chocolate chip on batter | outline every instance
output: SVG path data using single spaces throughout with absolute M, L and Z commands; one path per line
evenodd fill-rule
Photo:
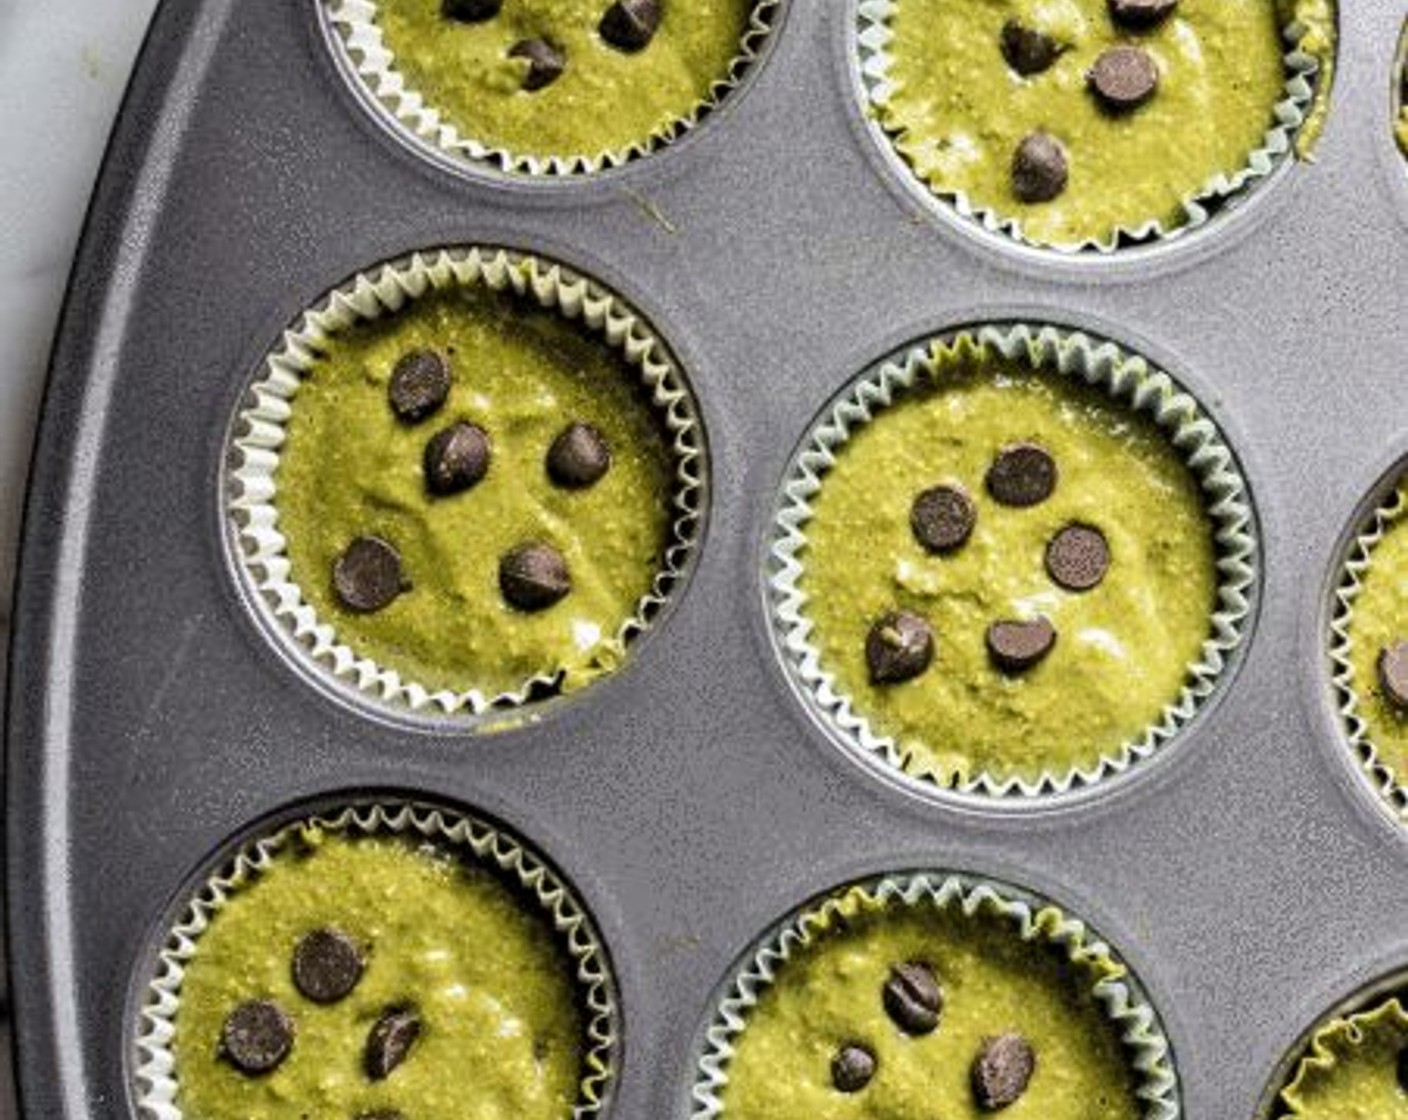
M 1105 50 L 1088 74 L 1088 83 L 1104 106 L 1112 111 L 1121 112 L 1133 110 L 1150 99 L 1157 89 L 1159 78 L 1158 68 L 1152 57 L 1140 47 L 1124 45 Z
M 349 935 L 335 928 L 321 928 L 306 934 L 296 946 L 293 959 L 293 980 L 299 992 L 313 1002 L 327 1004 L 339 1001 L 351 993 L 361 978 L 366 963 L 362 950 Z
M 884 615 L 873 624 L 867 636 L 865 652 L 871 682 L 878 685 L 902 683 L 920 675 L 928 668 L 934 658 L 935 646 L 932 628 L 925 618 L 911 611 L 898 611 Z
M 938 1026 L 943 1003 L 943 993 L 936 975 L 929 965 L 917 960 L 893 966 L 883 989 L 883 1004 L 890 1017 L 903 1032 L 910 1035 L 924 1035 L 933 1032 Z
M 1408 711 L 1408 639 L 1400 639 L 1381 650 L 1377 662 L 1377 673 L 1381 689 L 1389 703 L 1401 710 Z
M 554 483 L 564 488 L 577 489 L 591 486 L 605 475 L 611 466 L 611 451 L 602 433 L 592 425 L 575 420 L 557 436 L 549 450 L 546 462 L 549 474 Z
M 333 572 L 333 583 L 335 594 L 344 607 L 360 613 L 372 613 L 386 608 L 408 585 L 403 576 L 400 554 L 392 545 L 379 537 L 366 536 L 355 539 L 335 562 Z
M 384 1080 L 405 1061 L 421 1030 L 420 1016 L 412 1008 L 392 1008 L 384 1013 L 373 1026 L 369 1034 L 364 1055 L 364 1064 L 367 1075 L 373 1080 Z
M 358 1113 L 354 1120 L 405 1120 L 404 1115 L 399 1111 L 392 1109 L 379 1109 L 368 1112 Z
M 1018 1033 L 1007 1033 L 1002 1035 L 984 1039 L 971 1070 L 971 1084 L 978 1106 L 987 1111 L 995 1111 L 1013 1104 L 1025 1093 L 1035 1068 L 1035 1053 L 1026 1039 Z
M 468 490 L 484 478 L 489 466 L 491 449 L 487 433 L 477 425 L 462 420 L 440 431 L 428 441 L 424 452 L 423 465 L 427 488 L 436 496 L 449 496 Z
M 442 15 L 450 19 L 470 23 L 487 21 L 498 15 L 502 7 L 503 0 L 442 0 Z
M 1031 621 L 1001 621 L 993 623 L 987 631 L 986 642 L 991 659 L 1000 670 L 1007 673 L 1019 673 L 1035 667 L 1053 650 L 1057 640 L 1057 633 L 1052 623 L 1043 616 Z
M 1065 190 L 1069 175 L 1068 159 L 1063 145 L 1048 133 L 1037 131 L 1027 136 L 1019 145 L 1014 154 L 1012 169 L 1012 186 L 1015 196 L 1022 202 L 1035 204 L 1052 201 Z
M 508 53 L 510 57 L 527 59 L 529 65 L 522 82 L 522 89 L 531 92 L 541 90 L 556 81 L 565 70 L 566 60 L 564 55 L 543 38 L 520 40 L 511 47 Z
M 656 0 L 617 0 L 608 9 L 600 21 L 599 32 L 602 38 L 613 47 L 626 52 L 636 52 L 646 47 L 657 32 L 662 16 L 661 4 Z
M 1045 555 L 1045 566 L 1052 580 L 1066 590 L 1080 592 L 1092 589 L 1102 582 L 1110 566 L 1109 545 L 1103 533 L 1093 526 L 1075 523 L 1065 526 L 1049 541 Z
M 1051 67 L 1064 49 L 1053 37 L 1036 29 L 1027 27 L 1015 19 L 1009 19 L 1003 26 L 1000 40 L 1002 53 L 1009 66 L 1019 75 L 1028 76 L 1043 72 Z
M 1043 448 L 1033 443 L 1017 443 L 1002 448 L 987 472 L 985 481 L 989 494 L 998 502 L 1007 506 L 1022 508 L 1030 507 L 1041 503 L 1051 496 L 1057 484 L 1058 471 L 1054 458 Z
M 392 409 L 400 419 L 408 423 L 419 422 L 440 409 L 447 399 L 451 385 L 449 366 L 443 355 L 431 350 L 415 350 L 404 355 L 395 365 L 389 384 L 389 396 Z
M 955 485 L 944 485 L 926 490 L 916 497 L 911 508 L 910 525 L 916 540 L 928 551 L 934 553 L 952 552 L 967 542 L 976 524 L 977 510 L 975 503 L 963 487 Z
M 1154 26 L 1166 19 L 1177 7 L 1178 0 L 1108 0 L 1109 11 L 1114 21 L 1128 28 L 1145 29 Z
M 835 1088 L 842 1093 L 855 1093 L 865 1088 L 874 1077 L 877 1067 L 876 1055 L 867 1047 L 857 1043 L 850 1043 L 840 1048 L 832 1059 L 831 1066 L 832 1081 Z
M 553 547 L 544 543 L 530 542 L 518 546 L 501 557 L 499 572 L 500 589 L 505 599 L 514 607 L 525 612 L 535 612 L 548 608 L 566 596 L 571 589 L 570 574 L 563 556 Z
M 271 1072 L 286 1059 L 293 1045 L 295 1030 L 293 1021 L 279 1005 L 270 1000 L 252 1000 L 239 1005 L 226 1017 L 221 1034 L 221 1052 L 236 1068 L 249 1076 Z

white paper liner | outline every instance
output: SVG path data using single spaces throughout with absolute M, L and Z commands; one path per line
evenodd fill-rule
M 583 1076 L 572 1120 L 586 1120 L 602 1112 L 618 1062 L 619 1016 L 605 950 L 587 914 L 562 881 L 533 853 L 503 831 L 471 816 L 439 807 L 405 802 L 356 806 L 299 820 L 249 843 L 198 889 L 157 956 L 156 974 L 147 986 L 145 1002 L 139 1013 L 136 1080 L 138 1115 L 145 1120 L 182 1120 L 183 1114 L 177 1102 L 178 1072 L 172 1047 L 186 966 L 198 952 L 200 936 L 233 894 L 269 867 L 288 843 L 306 828 L 359 835 L 416 833 L 447 848 L 471 852 L 483 864 L 495 866 L 550 917 L 560 942 L 574 961 L 586 1019 L 582 1056 Z
M 528 297 L 597 333 L 638 369 L 641 382 L 668 435 L 675 469 L 674 516 L 659 573 L 614 637 L 624 645 L 646 630 L 681 579 L 696 545 L 704 496 L 704 460 L 697 408 L 667 347 L 633 308 L 599 285 L 552 261 L 503 249 L 471 247 L 419 253 L 357 276 L 304 315 L 267 359 L 239 414 L 232 443 L 234 461 L 228 473 L 228 504 L 239 546 L 237 566 L 254 593 L 251 598 L 302 660 L 393 708 L 449 714 L 515 708 L 561 684 L 562 670 L 540 673 L 509 692 L 489 695 L 473 687 L 462 691 L 434 690 L 364 656 L 340 640 L 332 624 L 319 617 L 292 580 L 285 538 L 278 524 L 276 473 L 289 419 L 304 375 L 320 360 L 323 343 L 330 336 L 357 323 L 393 313 L 429 292 L 478 284 Z
M 727 1113 L 719 1095 L 728 1081 L 728 1068 L 737 1038 L 746 1030 L 751 1011 L 794 954 L 805 948 L 839 916 L 842 901 L 855 895 L 888 908 L 930 906 L 939 911 L 955 907 L 970 918 L 988 909 L 1011 921 L 1014 935 L 1028 942 L 1044 941 L 1061 948 L 1072 962 L 1108 961 L 1124 967 L 1112 950 L 1079 920 L 1067 916 L 1053 904 L 1003 884 L 956 874 L 930 872 L 904 876 L 889 876 L 837 890 L 819 904 L 810 904 L 771 933 L 747 958 L 722 999 L 704 1036 L 704 1053 L 699 1059 L 692 1094 L 692 1120 L 712 1120 Z M 1144 1106 L 1143 1120 L 1178 1120 L 1181 1114 L 1180 1092 L 1169 1044 L 1156 1013 L 1129 978 L 1098 980 L 1091 990 L 1120 1035 L 1132 1068 L 1141 1076 L 1137 1095 Z
M 1075 243 L 1056 243 L 1026 237 L 1019 219 L 1006 217 L 993 208 L 976 205 L 965 192 L 940 190 L 918 174 L 894 144 L 897 135 L 883 124 L 896 86 L 889 73 L 890 59 L 886 49 L 895 37 L 888 23 L 901 0 L 861 0 L 858 9 L 857 47 L 861 85 L 869 107 L 872 131 L 905 167 L 910 177 L 925 191 L 989 232 L 1005 234 L 1022 244 L 1067 254 L 1090 253 L 1109 254 L 1126 245 L 1172 240 L 1206 224 L 1220 205 L 1270 176 L 1295 148 L 1295 134 L 1305 122 L 1315 97 L 1315 77 L 1321 65 L 1316 57 L 1299 49 L 1305 28 L 1292 22 L 1282 30 L 1288 49 L 1284 57 L 1286 76 L 1283 98 L 1272 109 L 1273 124 L 1268 128 L 1262 146 L 1250 154 L 1246 166 L 1231 176 L 1219 173 L 1182 203 L 1187 220 L 1171 229 L 1155 218 L 1139 226 L 1119 227 L 1108 236 Z
M 1330 656 L 1333 687 L 1349 745 L 1370 785 L 1403 824 L 1408 824 L 1408 775 L 1399 775 L 1381 757 L 1369 733 L 1368 724 L 1361 713 L 1352 659 L 1354 646 L 1351 633 L 1354 605 L 1363 588 L 1362 577 L 1372 563 L 1374 550 L 1393 526 L 1408 513 L 1408 501 L 1402 487 L 1407 480 L 1400 480 L 1390 495 L 1373 513 L 1366 528 L 1352 542 L 1334 595 L 1335 604 L 1330 626 Z
M 776 21 L 781 0 L 759 0 L 755 2 L 737 53 L 723 76 L 713 82 L 704 98 L 686 113 L 670 121 L 663 129 L 624 148 L 592 154 L 549 155 L 520 153 L 467 136 L 401 74 L 376 18 L 378 0 L 320 0 L 334 31 L 334 37 L 348 68 L 370 99 L 400 131 L 462 163 L 491 165 L 506 173 L 533 176 L 567 176 L 587 174 L 621 166 L 671 144 L 695 128 L 735 90 L 755 63 Z
M 806 701 L 847 748 L 871 756 L 932 787 L 995 798 L 1029 799 L 1094 785 L 1153 755 L 1188 723 L 1217 686 L 1223 672 L 1245 635 L 1257 573 L 1255 523 L 1245 480 L 1214 422 L 1169 376 L 1111 342 L 1050 326 L 994 324 L 934 336 L 879 364 L 844 392 L 808 435 L 789 468 L 768 547 L 768 588 L 772 620 L 784 658 Z M 1149 416 L 1168 436 L 1200 483 L 1213 525 L 1219 581 L 1217 603 L 1199 659 L 1188 667 L 1185 686 L 1146 732 L 1088 770 L 1043 775 L 1033 783 L 1014 776 L 1003 781 L 982 772 L 953 787 L 942 786 L 934 775 L 909 771 L 893 736 L 877 734 L 836 683 L 810 639 L 813 624 L 806 614 L 806 599 L 799 586 L 805 563 L 797 557 L 806 544 L 805 529 L 813 514 L 811 502 L 852 432 L 875 419 L 930 369 L 930 347 L 937 339 L 955 341 L 966 336 L 1004 356 L 1107 391 L 1114 401 Z

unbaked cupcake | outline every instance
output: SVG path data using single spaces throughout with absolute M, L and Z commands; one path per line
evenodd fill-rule
M 1315 1031 L 1304 1053 L 1292 1070 L 1273 1116 L 1306 1120 L 1390 1120 L 1408 1111 L 1408 1015 L 1399 998 L 1393 996 L 1355 1013 L 1330 1020 Z

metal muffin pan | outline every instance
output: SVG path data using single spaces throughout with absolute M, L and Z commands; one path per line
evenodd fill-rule
M 260 822 L 374 792 L 426 796 L 502 821 L 557 866 L 595 918 L 616 969 L 624 1035 L 612 1117 L 649 1120 L 687 1115 L 696 1038 L 744 949 L 805 900 L 841 882 L 895 869 L 945 868 L 1015 882 L 1088 919 L 1134 969 L 1166 1025 L 1192 1120 L 1252 1118 L 1278 1063 L 1312 1022 L 1350 991 L 1408 963 L 1408 838 L 1380 807 L 1344 745 L 1329 684 L 1324 636 L 1342 542 L 1376 481 L 1408 459 L 1408 423 L 1399 405 L 1408 338 L 1401 287 L 1408 272 L 1408 171 L 1392 142 L 1387 86 L 1403 18 L 1398 0 L 1345 4 L 1338 88 L 1318 163 L 1291 167 L 1195 236 L 1103 261 L 1055 259 L 958 226 L 900 182 L 867 132 L 850 65 L 851 2 L 790 0 L 757 73 L 695 133 L 651 159 L 577 183 L 519 184 L 448 172 L 391 140 L 352 94 L 327 49 L 314 0 L 173 0 L 160 8 L 99 184 L 58 340 L 33 474 L 14 629 L 7 722 L 9 951 L 24 1116 L 49 1120 L 130 1120 L 135 1011 L 167 919 L 193 874 Z M 1237 675 L 1170 751 L 1104 791 L 1022 812 L 934 803 L 869 774 L 835 746 L 792 695 L 770 640 L 762 588 L 768 521 L 789 456 L 822 405 L 859 372 L 900 345 L 956 325 L 1018 317 L 1092 329 L 1166 367 L 1218 419 L 1249 480 L 1261 523 L 1261 608 Z M 225 431 L 248 381 L 286 323 L 350 274 L 416 249 L 470 243 L 511 246 L 556 258 L 610 286 L 642 311 L 672 347 L 700 402 L 711 455 L 711 509 L 695 571 L 668 616 L 623 672 L 511 733 L 430 735 L 361 714 L 291 672 L 244 606 L 224 554 L 220 482 Z

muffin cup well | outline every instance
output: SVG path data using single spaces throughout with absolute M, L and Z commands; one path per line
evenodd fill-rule
M 514 176 L 558 178 L 585 175 L 623 166 L 670 145 L 693 130 L 738 87 L 755 64 L 778 19 L 782 0 L 755 0 L 744 35 L 724 75 L 713 81 L 707 95 L 686 113 L 625 148 L 594 153 L 546 155 L 517 152 L 470 137 L 404 78 L 376 20 L 378 0 L 319 0 L 333 33 L 334 44 L 354 81 L 395 128 L 461 166 L 492 168 Z
M 1306 24 L 1293 19 L 1282 29 L 1287 48 L 1284 59 L 1286 77 L 1282 99 L 1276 103 L 1262 146 L 1252 152 L 1243 168 L 1231 176 L 1218 174 L 1182 201 L 1185 221 L 1171 229 L 1155 218 L 1137 226 L 1117 228 L 1107 236 L 1074 243 L 1051 243 L 1026 237 L 1021 221 L 974 202 L 965 192 L 941 190 L 918 175 L 894 145 L 895 135 L 885 124 L 895 87 L 890 72 L 889 44 L 895 39 L 889 23 L 901 0 L 860 0 L 855 44 L 862 92 L 875 137 L 905 169 L 910 179 L 932 197 L 989 232 L 1003 234 L 1022 244 L 1065 254 L 1110 254 L 1123 247 L 1172 240 L 1207 224 L 1214 211 L 1271 175 L 1296 149 L 1297 134 L 1309 119 L 1316 94 L 1316 77 L 1322 67 L 1321 60 L 1302 45 L 1310 30 Z
M 418 836 L 447 848 L 470 853 L 483 864 L 494 867 L 527 899 L 532 898 L 550 919 L 560 944 L 573 960 L 584 1013 L 583 1073 L 573 1120 L 587 1120 L 603 1111 L 618 1064 L 620 1018 L 605 948 L 580 902 L 542 859 L 498 827 L 463 813 L 425 804 L 388 802 L 353 806 L 301 819 L 244 845 L 193 893 L 158 953 L 155 974 L 146 987 L 137 1036 L 136 1102 L 139 1115 L 150 1120 L 183 1120 L 177 1100 L 178 1076 L 172 1045 L 186 967 L 199 951 L 200 937 L 232 895 L 258 878 L 290 843 L 310 831 L 361 836 L 384 835 Z
M 1264 1111 L 1274 1120 L 1301 1115 L 1301 1093 L 1308 1079 L 1332 1075 L 1344 1057 L 1350 1054 L 1366 1040 L 1366 1032 L 1381 1024 L 1392 1023 L 1408 1032 L 1408 1013 L 1401 990 L 1398 994 L 1380 996 L 1377 1000 L 1355 1000 L 1357 1006 L 1329 1016 L 1314 1027 L 1299 1055 L 1289 1064 L 1280 1087 Z
M 293 580 L 277 509 L 277 470 L 289 420 L 303 376 L 316 364 L 324 340 L 352 325 L 390 315 L 426 293 L 480 284 L 494 291 L 510 291 L 582 323 L 638 370 L 641 385 L 668 438 L 674 470 L 673 517 L 660 568 L 650 588 L 614 637 L 623 647 L 647 629 L 685 573 L 697 543 L 705 498 L 705 451 L 697 408 L 667 347 L 635 310 L 601 286 L 552 261 L 503 249 L 474 247 L 419 253 L 357 276 L 303 316 L 268 358 L 241 407 L 234 428 L 226 497 L 240 575 L 252 590 L 250 599 L 293 653 L 323 673 L 394 710 L 450 715 L 516 708 L 561 686 L 562 671 L 538 674 L 511 691 L 489 696 L 472 687 L 459 692 L 431 689 L 365 657 L 340 640 L 332 624 L 318 616 Z
M 1144 1120 L 1175 1120 L 1182 1115 L 1179 1088 L 1169 1044 L 1158 1017 L 1113 951 L 1079 920 L 1068 916 L 1052 903 L 1006 885 L 966 875 L 928 872 L 882 877 L 837 890 L 821 902 L 809 904 L 788 919 L 745 957 L 716 1007 L 704 1035 L 692 1090 L 692 1120 L 708 1120 L 728 1114 L 719 1095 L 730 1079 L 728 1069 L 737 1039 L 747 1029 L 748 1019 L 762 992 L 773 983 L 792 957 L 849 914 L 926 906 L 941 911 L 956 907 L 969 918 L 985 911 L 1010 921 L 1014 935 L 1028 942 L 1043 942 L 1058 948 L 1074 966 L 1102 974 L 1091 990 L 1119 1034 L 1133 1070 L 1139 1074 L 1138 1098 L 1144 1103 Z
M 1249 493 L 1234 456 L 1214 422 L 1169 376 L 1113 343 L 1052 326 L 991 324 L 940 335 L 909 347 L 866 373 L 828 407 L 794 456 L 787 473 L 768 544 L 767 575 L 771 620 L 786 667 L 807 704 L 843 746 L 937 790 L 947 790 L 1015 803 L 1094 785 L 1153 755 L 1185 726 L 1208 700 L 1247 632 L 1257 578 L 1257 537 Z M 909 770 L 894 737 L 877 733 L 836 684 L 811 639 L 812 627 L 799 581 L 804 571 L 808 524 L 813 515 L 812 501 L 850 435 L 880 415 L 944 357 L 965 346 L 991 347 L 1002 356 L 1107 392 L 1114 401 L 1155 421 L 1198 480 L 1214 530 L 1218 584 L 1216 604 L 1198 660 L 1187 667 L 1185 686 L 1144 734 L 1087 770 L 1042 775 L 1036 782 L 1013 777 L 1001 781 L 982 772 L 952 787 L 933 773 Z

